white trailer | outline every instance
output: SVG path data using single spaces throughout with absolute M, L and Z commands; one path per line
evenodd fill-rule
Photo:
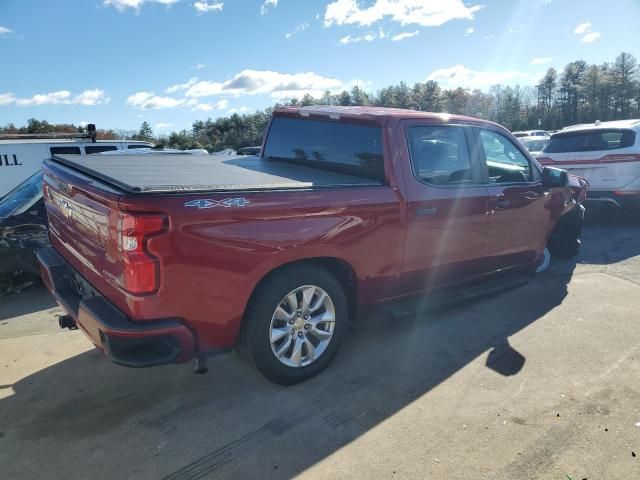
M 43 161 L 55 154 L 91 154 L 114 150 L 128 150 L 153 147 L 151 143 L 143 141 L 132 141 L 92 140 L 91 134 L 65 134 L 66 138 L 60 138 L 60 134 L 53 134 L 46 138 L 37 138 L 45 135 L 0 135 L 0 199 L 19 184 L 39 170 Z

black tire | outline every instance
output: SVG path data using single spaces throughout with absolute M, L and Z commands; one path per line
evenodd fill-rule
M 340 283 L 332 274 L 322 267 L 301 264 L 285 268 L 273 274 L 261 285 L 253 297 L 245 314 L 237 348 L 238 352 L 252 366 L 272 382 L 283 385 L 290 385 L 302 382 L 316 375 L 327 368 L 337 353 L 346 332 L 348 320 L 348 306 L 344 290 Z M 323 353 L 314 361 L 308 365 L 299 367 L 291 367 L 279 362 L 272 350 L 269 335 L 271 320 L 278 305 L 287 294 L 304 285 L 311 285 L 319 287 L 329 295 L 335 310 L 335 320 L 332 337 Z
M 581 244 L 580 236 L 582 232 L 584 213 L 584 207 L 579 205 L 576 209 L 563 217 L 559 220 L 548 242 L 548 247 L 551 255 L 556 257 L 571 258 L 575 257 L 579 252 Z

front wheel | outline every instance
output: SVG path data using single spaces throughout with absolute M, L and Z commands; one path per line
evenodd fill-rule
M 552 256 L 556 256 L 560 257 L 569 258 L 575 257 L 579 252 L 581 244 L 580 238 L 582 233 L 584 214 L 584 206 L 578 205 L 574 210 L 561 218 L 553 231 L 548 243 L 548 247 Z
M 327 367 L 337 352 L 345 332 L 348 315 L 346 298 L 342 286 L 332 274 L 320 267 L 300 265 L 286 268 L 270 277 L 256 294 L 248 309 L 240 336 L 239 349 L 249 362 L 268 379 L 278 384 L 289 385 L 304 381 L 319 373 Z

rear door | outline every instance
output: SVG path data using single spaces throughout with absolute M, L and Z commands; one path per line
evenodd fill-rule
M 485 273 L 488 268 L 484 259 L 484 244 L 487 224 L 488 200 L 486 188 L 482 183 L 482 178 L 470 128 L 463 125 L 448 125 L 413 121 L 400 123 L 398 138 L 407 138 L 402 147 L 403 166 L 410 166 L 410 171 L 405 171 L 405 179 L 408 209 L 407 216 L 407 236 L 405 241 L 403 288 L 407 294 L 460 281 Z
M 540 169 L 524 152 L 519 142 L 513 141 L 497 129 L 475 127 L 474 131 L 478 143 L 484 180 L 489 196 L 489 219 L 486 240 L 486 255 L 495 270 L 533 262 L 544 247 L 546 242 L 547 227 L 551 219 L 551 211 L 546 208 L 548 194 L 543 188 Z

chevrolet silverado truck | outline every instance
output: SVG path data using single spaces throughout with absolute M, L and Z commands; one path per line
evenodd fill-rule
M 368 107 L 287 107 L 274 110 L 259 156 L 113 156 L 108 163 L 97 157 L 57 155 L 44 163 L 43 187 L 52 244 L 38 253 L 45 284 L 68 313 L 60 326 L 79 327 L 105 355 L 118 364 L 136 368 L 194 360 L 198 371 L 206 370 L 206 356 L 235 349 L 270 380 L 283 384 L 298 383 L 322 371 L 334 359 L 353 316 L 385 302 L 407 302 L 424 295 L 451 292 L 492 281 L 508 272 L 534 273 L 549 249 L 572 255 L 578 248 L 587 183 L 558 169 L 542 167 L 505 128 L 490 122 L 454 115 Z

